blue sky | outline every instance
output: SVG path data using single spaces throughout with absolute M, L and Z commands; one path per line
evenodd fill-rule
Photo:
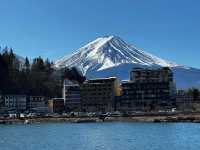
M 47 57 L 53 60 L 60 58 L 66 54 L 69 54 L 78 48 L 95 39 L 100 36 L 109 35 L 117 35 L 129 43 L 158 56 L 178 63 L 200 68 L 200 8 L 199 10 L 200 0 L 0 0 L 0 45 L 3 46 L 7 45 L 13 48 L 17 54 L 30 57 L 31 58 L 38 56 Z

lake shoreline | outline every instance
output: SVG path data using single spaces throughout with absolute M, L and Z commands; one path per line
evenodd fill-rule
M 193 114 L 175 114 L 163 115 L 165 114 L 159 115 L 161 114 L 155 115 L 157 114 L 151 115 L 142 115 L 122 116 L 106 116 L 102 118 L 103 117 L 62 117 L 64 116 L 56 117 L 42 117 L 26 118 L 22 118 L 18 119 L 14 118 L 8 119 L 0 119 L 0 124 L 23 124 L 42 123 L 57 123 L 61 122 L 78 123 L 100 122 L 148 122 L 152 123 L 167 122 L 183 122 L 200 123 L 200 113 L 194 113 L 196 114 L 191 113 Z

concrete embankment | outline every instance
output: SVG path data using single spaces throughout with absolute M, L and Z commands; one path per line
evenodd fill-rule
M 0 120 L 0 124 L 19 124 L 26 123 L 24 124 L 35 123 L 55 122 L 61 122 L 78 123 L 97 122 L 185 122 L 200 123 L 200 113 L 192 113 L 190 114 L 170 114 L 166 115 L 162 114 L 163 115 L 158 114 L 144 115 L 145 114 L 141 115 L 121 116 L 106 116 L 102 118 L 103 117 L 62 117 L 64 116 L 56 117 L 38 117 L 31 118 L 11 119 L 2 119 Z
M 54 123 L 63 122 L 75 123 L 92 122 L 102 122 L 102 120 L 101 120 L 97 117 L 86 117 L 88 118 L 84 117 L 85 118 L 77 117 L 65 117 L 67 118 L 61 117 L 44 117 L 40 118 L 42 117 L 38 117 L 36 118 L 29 118 L 13 119 L 2 119 L 0 120 L 0 124 L 23 124 L 40 123 L 46 123 L 50 122 Z

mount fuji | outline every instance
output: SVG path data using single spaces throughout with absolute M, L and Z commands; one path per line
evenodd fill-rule
M 69 56 L 65 56 L 54 63 L 57 68 L 68 67 L 78 67 L 83 73 L 88 78 L 97 78 L 102 77 L 115 76 L 122 80 L 127 80 L 129 77 L 129 71 L 136 67 L 150 68 L 165 67 L 169 67 L 173 70 L 176 84 L 178 88 L 200 87 L 200 69 L 197 69 L 176 64 L 176 63 L 162 59 L 158 57 L 128 44 L 120 38 L 116 36 L 104 36 L 97 39 L 91 42 L 79 49 L 73 54 Z

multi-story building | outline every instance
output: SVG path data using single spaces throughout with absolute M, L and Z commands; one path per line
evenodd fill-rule
M 122 90 L 122 95 L 118 105 L 120 110 L 129 110 L 140 109 L 144 109 L 148 107 L 148 109 L 156 109 L 153 107 L 158 106 L 166 106 L 170 105 L 174 102 L 176 90 L 175 89 L 175 85 L 173 81 L 173 74 L 172 72 L 169 68 L 165 67 L 164 68 L 154 69 L 147 69 L 137 68 L 130 72 L 130 81 L 122 82 L 121 86 Z
M 158 82 L 173 82 L 173 73 L 170 68 L 166 67 L 162 67 L 164 68 L 151 69 L 143 68 L 134 68 L 130 73 L 130 81 L 132 81 L 136 83 L 141 83 Z
M 5 107 L 7 107 L 7 109 L 12 110 L 14 110 L 18 112 L 22 112 L 26 110 L 27 108 L 27 99 L 26 95 L 5 95 L 4 98 L 5 103 Z
M 0 93 L 0 108 L 4 106 L 4 102 L 3 97 Z
M 48 113 L 48 108 L 46 98 L 43 96 L 30 96 L 29 98 L 28 105 L 29 107 L 28 108 L 30 112 L 39 113 L 41 114 Z
M 193 95 L 183 90 L 178 90 L 176 96 L 176 102 L 177 106 L 186 105 L 193 103 L 194 101 Z
M 3 97 L 0 93 L 0 113 L 1 115 L 2 110 L 5 105 L 3 98 Z
M 29 105 L 30 109 L 34 108 L 45 107 L 46 105 L 45 101 L 45 97 L 43 96 L 30 96 L 29 99 Z
M 54 98 L 49 100 L 48 99 L 48 104 L 49 112 L 52 113 L 60 113 L 64 112 L 64 99 L 62 98 Z
M 67 79 L 64 80 L 63 91 L 63 97 L 65 105 L 67 111 L 74 111 L 78 110 L 76 111 L 80 110 L 80 88 L 79 84 L 75 81 L 71 81 Z
M 93 79 L 85 81 L 81 86 L 81 108 L 83 111 L 92 112 L 111 112 L 115 110 L 115 97 L 118 96 L 119 96 L 120 92 L 119 87 L 119 83 L 116 77 L 108 77 L 110 78 L 105 78 Z

